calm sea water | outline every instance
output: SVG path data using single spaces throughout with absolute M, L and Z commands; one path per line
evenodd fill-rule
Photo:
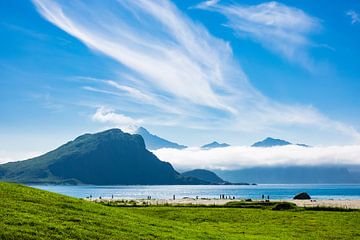
M 348 184 L 344 185 L 324 184 L 260 184 L 255 186 L 221 185 L 172 185 L 150 186 L 133 185 L 131 186 L 98 186 L 94 185 L 74 186 L 35 185 L 30 185 L 33 187 L 70 196 L 80 198 L 84 198 L 92 195 L 93 199 L 101 196 L 103 198 L 110 198 L 113 194 L 114 198 L 131 199 L 143 199 L 149 196 L 158 199 L 171 199 L 174 194 L 178 198 L 188 197 L 211 198 L 218 198 L 220 194 L 235 196 L 237 198 L 245 198 L 260 199 L 262 194 L 269 195 L 271 199 L 289 199 L 299 192 L 307 192 L 315 199 L 360 199 L 360 184 L 353 185 Z

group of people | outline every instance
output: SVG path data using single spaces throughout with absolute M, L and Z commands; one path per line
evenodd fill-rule
M 220 194 L 220 199 L 235 199 L 235 196 L 232 196 L 228 195 L 230 196 L 225 196 L 225 194 Z
M 263 194 L 262 195 L 262 200 L 265 200 L 269 201 L 270 200 L 270 196 L 268 194 L 267 196 Z M 266 199 L 266 198 L 267 198 L 268 199 Z
M 220 194 L 220 199 L 235 199 L 235 196 L 232 196 L 228 195 L 228 196 L 224 194 Z M 270 200 L 270 196 L 269 195 L 265 195 L 263 193 L 261 198 L 264 202 L 264 200 L 268 201 Z M 151 196 L 147 196 L 147 200 L 151 200 L 152 198 Z M 88 198 L 87 196 L 88 199 L 92 199 L 92 195 L 91 194 Z M 173 194 L 173 200 L 177 199 L 176 198 L 175 194 L 174 196 Z M 114 199 L 114 195 L 113 196 L 112 194 L 111 199 Z M 101 195 L 99 198 L 100 199 L 102 199 Z M 196 199 L 198 199 L 198 196 L 196 196 Z

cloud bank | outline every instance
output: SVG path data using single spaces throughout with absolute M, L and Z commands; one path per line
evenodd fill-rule
M 217 170 L 231 170 L 255 167 L 286 166 L 305 166 L 328 165 L 360 165 L 360 145 L 344 146 L 314 147 L 302 147 L 293 145 L 283 146 L 267 148 L 250 147 L 242 146 L 232 146 L 224 148 L 217 148 L 206 150 L 199 148 L 191 148 L 179 150 L 177 149 L 161 149 L 153 151 L 158 158 L 164 161 L 170 162 L 176 169 L 184 170 L 202 168 Z
M 254 88 L 233 55 L 230 44 L 224 40 L 212 36 L 204 26 L 192 20 L 168 0 L 153 1 L 149 0 L 93 1 L 32 0 L 40 14 L 47 20 L 85 44 L 94 51 L 109 57 L 119 63 L 119 69 L 110 69 L 119 76 L 114 79 L 100 79 L 81 77 L 87 85 L 82 89 L 99 94 L 99 106 L 108 106 L 103 101 L 104 96 L 108 98 L 115 98 L 110 107 L 113 113 L 105 112 L 100 107 L 94 114 L 93 119 L 102 122 L 112 122 L 116 126 L 132 119 L 142 119 L 145 124 L 167 125 L 206 129 L 225 129 L 235 131 L 264 131 L 268 129 L 282 129 L 286 127 L 304 127 L 311 131 L 327 131 L 346 136 L 360 142 L 360 135 L 356 129 L 341 122 L 330 119 L 311 106 L 285 104 L 268 98 Z M 235 20 L 242 19 L 241 30 L 262 39 L 284 40 L 290 43 L 283 46 L 277 46 L 282 53 L 290 57 L 298 51 L 299 47 L 310 43 L 305 36 L 317 26 L 317 20 L 298 10 L 274 2 L 250 7 L 237 7 L 234 13 L 230 8 L 220 5 L 214 0 L 201 5 L 221 10 Z M 263 38 L 264 31 L 268 34 Z

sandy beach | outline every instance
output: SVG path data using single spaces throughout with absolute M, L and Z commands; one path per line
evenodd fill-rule
M 290 200 L 287 202 L 291 202 L 296 204 L 297 206 L 302 207 L 335 207 L 351 209 L 360 209 L 360 199 L 358 200 Z
M 220 206 L 232 201 L 240 201 L 244 199 L 203 199 L 185 198 L 183 199 L 152 199 L 150 200 L 146 199 L 142 199 L 132 200 L 139 204 L 143 204 L 145 203 L 149 205 L 162 205 L 166 204 L 171 205 L 177 205 L 182 204 L 187 205 L 218 205 Z M 350 209 L 360 209 L 360 199 L 356 200 L 331 200 L 333 199 L 327 200 L 296 200 L 291 199 L 287 200 L 272 200 L 270 201 L 283 202 L 290 202 L 295 204 L 300 207 L 336 207 Z M 93 199 L 93 201 L 98 202 L 103 201 L 101 202 L 114 201 L 132 201 L 128 199 L 112 199 L 104 198 L 102 199 Z

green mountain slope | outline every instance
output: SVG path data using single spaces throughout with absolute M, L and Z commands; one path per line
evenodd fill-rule
M 106 131 L 94 134 L 85 134 L 44 155 L 28 160 L 0 165 L 0 179 L 7 181 L 26 183 L 65 183 L 74 184 L 78 183 L 103 185 L 128 184 L 197 184 L 206 183 L 197 179 L 185 178 L 178 174 L 169 163 L 161 161 L 153 154 L 145 149 L 145 145 L 141 136 L 136 134 L 133 135 L 125 133 L 118 129 L 112 129 Z

